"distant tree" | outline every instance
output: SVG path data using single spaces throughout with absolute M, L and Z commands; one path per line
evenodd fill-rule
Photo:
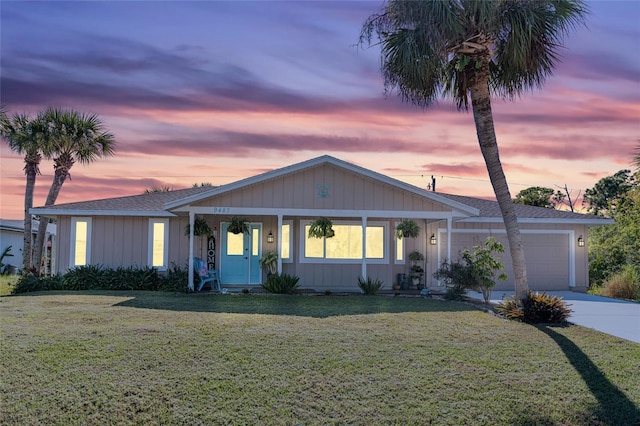
M 544 187 L 530 187 L 519 192 L 513 201 L 516 204 L 520 204 L 541 207 L 550 208 L 552 209 L 561 204 L 565 196 L 562 192 L 558 191 L 557 192 L 550 188 Z
M 618 198 L 616 208 L 611 211 L 614 223 L 610 225 L 594 227 L 589 230 L 589 280 L 591 285 L 600 285 L 614 274 L 623 270 L 626 265 L 633 266 L 640 271 L 640 186 L 635 186 Z
M 457 0 L 436 0 L 414 1 L 389 0 L 383 6 L 382 13 L 369 16 L 362 28 L 359 42 L 371 44 L 375 34 L 380 42 L 385 91 L 397 89 L 402 99 L 423 107 L 430 106 L 442 96 L 452 97 L 459 109 L 467 111 L 471 102 L 479 144 L 502 215 L 507 233 L 514 272 L 516 297 L 523 301 L 528 295 L 525 259 L 519 227 L 508 185 L 500 161 L 491 105 L 491 97 L 495 96 L 512 100 L 528 90 L 541 87 L 558 61 L 563 38 L 572 28 L 583 23 L 587 9 L 582 0 L 461 1 Z
M 636 186 L 637 182 L 634 175 L 631 174 L 630 170 L 622 170 L 611 176 L 600 179 L 593 188 L 585 190 L 583 201 L 583 205 L 588 206 L 588 211 L 593 214 L 612 217 L 618 203 L 625 193 Z
M 105 129 L 101 120 L 95 115 L 83 114 L 73 110 L 66 110 L 55 108 L 49 108 L 38 116 L 47 128 L 45 136 L 54 161 L 54 177 L 44 206 L 51 206 L 55 203 L 63 184 L 70 175 L 70 170 L 77 161 L 83 164 L 89 164 L 100 158 L 114 155 L 115 137 Z M 43 217 L 40 222 L 34 250 L 33 264 L 39 274 L 48 219 Z
M 163 192 L 169 192 L 173 190 L 173 188 L 169 186 L 153 186 L 144 190 L 144 194 L 154 193 Z
M 637 146 L 635 150 L 635 155 L 633 159 L 633 162 L 636 168 L 636 174 L 638 179 L 640 180 L 640 140 L 639 138 Z
M 0 107 L 0 135 L 5 140 L 12 151 L 24 156 L 24 171 L 26 178 L 24 205 L 23 265 L 23 270 L 32 270 L 32 217 L 29 211 L 33 206 L 34 193 L 36 178 L 40 173 L 39 166 L 43 156 L 47 158 L 51 155 L 44 136 L 44 128 L 41 122 L 36 118 L 32 118 L 27 114 L 15 114 L 10 117 L 6 112 L 5 107 Z
M 192 187 L 196 188 L 197 187 L 211 187 L 213 186 L 212 183 L 208 182 L 202 182 L 200 183 L 193 183 Z
M 575 211 L 575 202 L 580 196 L 582 191 L 579 189 L 577 196 L 573 196 L 573 191 L 568 189 L 567 185 L 565 183 L 564 187 L 559 187 L 562 191 L 558 190 L 554 196 L 554 199 L 556 203 L 556 209 L 560 205 L 564 205 L 568 207 L 572 213 Z

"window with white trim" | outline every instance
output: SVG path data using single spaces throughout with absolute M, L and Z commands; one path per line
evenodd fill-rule
M 395 263 L 398 264 L 404 264 L 405 262 L 404 255 L 405 257 L 405 238 L 399 238 L 395 232 L 394 231 L 395 239 Z M 396 222 L 394 228 L 395 230 L 399 222 Z
M 149 219 L 149 245 L 148 260 L 149 266 L 156 267 L 159 271 L 163 271 L 167 270 L 168 264 L 168 237 L 169 219 Z
M 311 262 L 323 260 L 333 260 L 348 263 L 361 261 L 363 257 L 363 239 L 362 224 L 357 222 L 339 222 L 333 224 L 334 236 L 330 238 L 308 238 L 310 224 L 301 224 L 301 240 L 303 246 L 301 250 L 302 261 Z M 387 224 L 382 222 L 366 224 L 366 259 L 382 263 L 386 260 L 385 239 Z
M 73 217 L 71 220 L 71 236 L 70 259 L 70 267 L 83 266 L 90 264 L 91 254 L 91 226 L 92 222 L 91 218 L 85 217 Z
M 287 220 L 289 221 L 283 221 L 281 230 L 280 231 L 281 245 L 280 256 L 283 263 L 290 263 L 293 261 L 292 252 L 292 235 L 293 221 Z

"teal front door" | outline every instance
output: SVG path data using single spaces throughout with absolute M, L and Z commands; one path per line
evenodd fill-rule
M 261 255 L 261 224 L 250 224 L 250 234 L 234 234 L 228 231 L 228 223 L 222 223 L 220 279 L 223 285 L 230 284 L 252 284 L 256 285 L 261 283 L 261 272 L 259 262 Z

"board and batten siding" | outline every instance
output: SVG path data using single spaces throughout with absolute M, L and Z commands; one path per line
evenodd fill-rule
M 113 268 L 122 267 L 143 267 L 148 266 L 149 234 L 149 217 L 117 216 L 93 216 L 91 221 L 92 225 L 90 242 L 91 252 L 90 264 Z M 186 265 L 189 251 L 188 237 L 184 235 L 185 228 L 188 223 L 188 217 L 177 217 L 169 219 L 168 248 L 168 267 L 172 262 L 180 265 Z M 63 273 L 69 269 L 71 246 L 71 222 L 73 217 L 61 216 L 57 221 L 59 233 L 57 251 L 58 263 Z
M 369 178 L 344 171 L 331 166 L 326 165 L 279 177 L 257 184 L 249 186 L 205 200 L 194 205 L 204 206 L 260 208 L 288 208 L 311 209 L 360 210 L 449 211 L 446 207 L 401 189 L 375 181 Z M 321 190 L 326 190 L 326 197 L 318 196 Z

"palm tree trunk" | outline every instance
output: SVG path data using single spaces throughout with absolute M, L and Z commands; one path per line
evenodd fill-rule
M 24 224 L 23 247 L 23 262 L 22 267 L 23 271 L 32 270 L 32 217 L 30 210 L 33 206 L 34 190 L 38 168 L 38 164 L 27 163 L 25 166 L 26 182 L 25 189 L 24 212 Z
M 39 277 L 42 265 L 42 256 L 47 226 L 49 222 L 49 217 L 41 217 L 34 249 L 33 264 Z M 65 167 L 55 167 L 55 171 L 54 178 L 45 203 L 45 207 L 48 206 L 54 205 L 63 184 L 69 174 L 69 168 Z
M 520 301 L 528 296 L 528 289 L 525 258 L 520 231 L 513 203 L 500 160 L 491 107 L 491 101 L 488 83 L 489 75 L 487 66 L 486 73 L 479 72 L 476 76 L 476 80 L 470 90 L 475 124 L 480 148 L 486 164 L 492 186 L 502 214 L 507 234 L 515 277 L 515 295 Z

